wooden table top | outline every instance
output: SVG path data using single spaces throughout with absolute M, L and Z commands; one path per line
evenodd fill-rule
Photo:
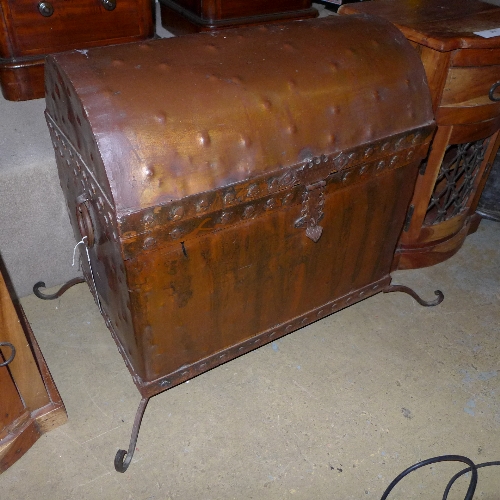
M 473 33 L 475 32 L 500 28 L 500 1 L 462 0 L 374 0 L 376 1 L 347 4 L 338 9 L 340 14 L 358 14 L 362 13 L 379 16 L 389 21 L 398 27 L 408 39 L 415 42 L 443 52 L 462 48 L 471 49 L 481 49 L 500 48 L 500 37 L 484 38 Z

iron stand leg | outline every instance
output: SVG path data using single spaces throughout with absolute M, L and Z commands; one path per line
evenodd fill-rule
M 433 291 L 437 298 L 431 301 L 426 301 L 421 298 L 415 291 L 408 287 L 403 285 L 388 285 L 383 291 L 384 293 L 395 292 L 401 292 L 406 293 L 413 297 L 419 304 L 426 307 L 435 306 L 441 303 L 444 298 L 444 294 L 439 290 Z
M 45 283 L 42 281 L 36 283 L 33 287 L 33 293 L 39 298 L 45 300 L 53 300 L 60 297 L 64 293 L 70 288 L 75 285 L 86 281 L 83 277 L 79 277 L 70 280 L 61 287 L 56 293 L 52 294 L 44 294 L 38 290 L 41 288 L 45 288 Z
M 117 452 L 114 461 L 115 470 L 118 472 L 124 473 L 128 468 L 131 462 L 134 453 L 142 419 L 147 405 L 150 398 L 148 397 L 142 399 L 138 406 L 132 430 L 128 451 L 120 449 Z

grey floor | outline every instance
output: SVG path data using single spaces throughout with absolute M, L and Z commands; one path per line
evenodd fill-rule
M 435 288 L 441 288 L 447 297 L 437 308 L 422 308 L 405 294 L 379 294 L 224 365 L 152 399 L 145 414 L 134 459 L 127 474 L 115 473 L 112 460 L 118 447 L 126 448 L 139 396 L 85 284 L 73 288 L 57 301 L 45 302 L 30 296 L 21 300 L 67 408 L 69 423 L 43 436 L 25 456 L 0 477 L 0 498 L 9 500 L 50 499 L 183 499 L 377 499 L 397 474 L 419 460 L 442 454 L 463 454 L 478 462 L 500 460 L 500 223 L 483 221 L 477 233 L 469 236 L 460 252 L 445 263 L 426 269 L 396 273 L 393 281 L 410 285 L 430 299 Z M 390 496 L 395 499 L 440 499 L 448 480 L 461 465 L 441 464 L 414 472 Z M 482 469 L 475 498 L 486 500 L 500 499 L 500 474 L 498 469 Z M 450 500 L 465 498 L 466 480 L 459 480 L 449 496 Z

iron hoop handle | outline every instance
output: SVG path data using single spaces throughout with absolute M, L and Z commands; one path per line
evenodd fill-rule
M 493 84 L 489 91 L 489 97 L 491 101 L 496 102 L 500 102 L 500 96 L 495 98 L 494 93 L 496 90 L 500 85 L 500 81 L 497 81 L 497 82 Z
M 82 238 L 85 238 L 85 243 L 87 247 L 91 247 L 95 244 L 95 239 L 94 230 L 89 208 L 89 204 L 88 200 L 79 203 L 76 210 L 77 221 Z
M 0 346 L 6 346 L 10 347 L 11 351 L 11 355 L 10 356 L 5 362 L 1 363 L 0 362 L 0 367 L 2 367 L 6 366 L 12 362 L 16 354 L 16 350 L 14 346 L 9 342 L 0 342 Z

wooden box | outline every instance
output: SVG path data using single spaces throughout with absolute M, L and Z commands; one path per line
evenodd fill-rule
M 35 0 L 0 0 L 0 83 L 4 97 L 15 101 L 39 98 L 44 97 L 44 59 L 47 54 L 75 49 L 85 49 L 90 47 L 142 40 L 153 36 L 154 31 L 151 0 L 52 0 L 48 3 Z
M 41 352 L 39 346 L 20 304 L 14 303 L 10 295 L 4 275 L 3 263 L 0 258 L 0 414 L 0 475 L 24 455 L 43 434 L 65 423 L 67 419 L 66 410 Z
M 444 261 L 459 250 L 468 234 L 476 230 L 480 220 L 475 211 L 498 147 L 500 122 L 500 48 L 500 36 L 484 37 L 476 33 L 500 27 L 500 5 L 477 0 L 377 0 L 376 1 L 345 5 L 338 10 L 342 14 L 365 14 L 378 16 L 391 22 L 402 31 L 421 57 L 429 84 L 438 128 L 428 158 L 420 170 L 405 227 L 396 254 L 395 267 L 402 269 L 424 267 Z
M 143 398 L 147 398 L 389 287 L 391 266 L 418 171 L 435 128 L 429 91 L 418 55 L 399 31 L 386 22 L 366 17 L 336 17 L 238 29 L 54 55 L 47 59 L 47 120 L 55 150 L 61 183 L 80 250 L 86 280 Z M 139 411 L 134 428 L 136 433 L 142 415 Z
M 312 5 L 312 0 L 277 0 L 273 1 L 263 0 L 160 0 L 162 26 L 176 35 L 202 31 L 209 31 L 251 24 L 256 24 L 288 20 L 316 17 L 319 13 Z

